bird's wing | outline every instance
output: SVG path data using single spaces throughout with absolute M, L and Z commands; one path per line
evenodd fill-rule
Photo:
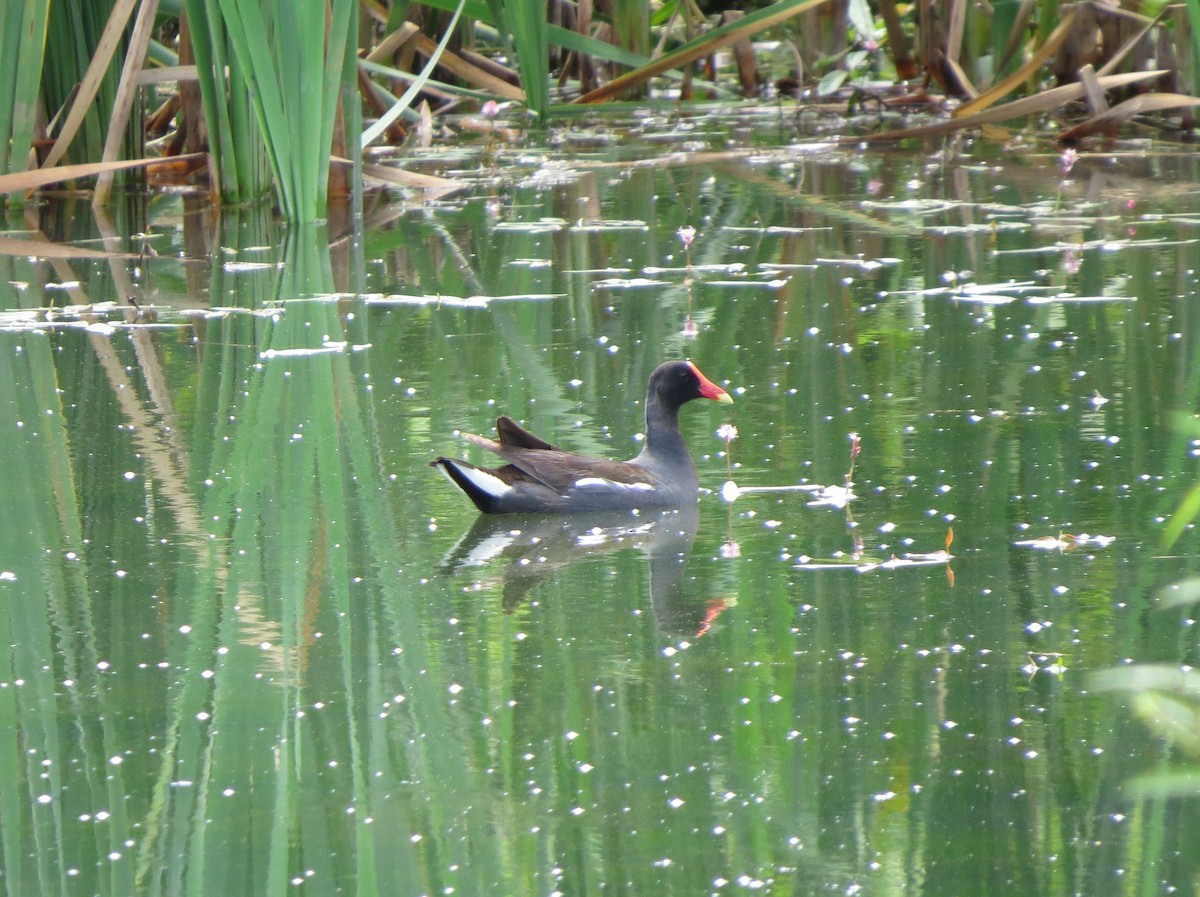
M 602 460 L 565 452 L 530 449 L 506 449 L 500 453 L 511 465 L 562 494 L 574 488 L 603 488 L 606 480 L 615 485 L 643 484 L 647 486 L 657 486 L 657 479 L 645 468 L 626 462 Z
M 500 444 L 517 448 L 548 450 L 555 450 L 554 446 L 526 430 L 509 417 L 501 416 L 495 422 Z
M 573 488 L 603 488 L 605 480 L 617 485 L 634 485 L 657 486 L 657 478 L 645 468 L 628 462 L 602 460 L 558 450 L 515 446 L 474 434 L 462 433 L 462 437 L 480 447 L 497 454 L 522 474 L 562 494 Z

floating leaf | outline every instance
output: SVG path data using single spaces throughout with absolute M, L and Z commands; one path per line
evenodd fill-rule
M 1068 550 L 1079 547 L 1089 547 L 1106 548 L 1115 541 L 1115 537 L 1098 535 L 1094 536 L 1085 533 L 1079 535 L 1061 534 L 1057 537 L 1047 536 L 1026 540 L 1019 540 L 1012 543 L 1018 547 L 1026 547 L 1041 550 Z

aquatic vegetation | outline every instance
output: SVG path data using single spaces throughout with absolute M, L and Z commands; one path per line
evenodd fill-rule
M 425 147 L 484 128 L 493 140 L 519 139 L 526 125 L 578 119 L 623 98 L 672 105 L 710 99 L 759 101 L 772 92 L 803 109 L 837 112 L 841 139 L 860 141 L 940 134 L 1063 111 L 1070 103 L 1086 102 L 1086 118 L 1071 113 L 1059 139 L 1073 143 L 1146 116 L 1172 116 L 1189 131 L 1197 86 L 1185 82 L 1195 68 L 1175 63 L 1196 48 L 1179 45 L 1179 34 L 1200 34 L 1190 23 L 1196 9 L 1164 6 L 1154 19 L 1101 3 L 989 5 L 957 0 L 944 4 L 836 3 L 831 0 L 784 0 L 748 13 L 704 18 L 688 3 L 671 3 L 657 11 L 647 0 L 622 0 L 610 9 L 564 7 L 548 17 L 546 4 L 514 0 L 430 0 L 423 4 L 236 0 L 186 0 L 178 13 L 155 20 L 150 4 L 116 3 L 107 22 L 40 0 L 0 12 L 0 87 L 8 99 L 0 107 L 0 188 L 15 198 L 53 183 L 98 177 L 96 199 L 107 202 L 115 174 L 146 168 L 160 183 L 197 185 L 224 203 L 259 199 L 272 187 L 280 210 L 291 221 L 324 220 L 330 202 L 352 204 L 366 177 L 392 180 L 371 157 L 379 146 Z M 464 104 L 482 114 L 482 122 L 450 122 Z M 474 46 L 456 46 L 459 21 L 469 22 Z M 1059 161 L 1065 178 L 1079 155 L 1069 147 Z M 519 106 L 528 116 L 502 126 L 500 114 Z M 1140 92 L 1111 104 L 1105 93 L 1135 88 Z M 700 64 L 710 79 L 700 91 L 693 81 Z M 913 109 L 936 120 L 913 124 Z
M 511 114 L 445 116 L 477 138 L 410 154 L 466 188 L 431 201 L 368 201 L 361 256 L 352 229 L 293 233 L 262 207 L 216 217 L 192 197 L 151 202 L 116 235 L 76 197 L 51 196 L 37 217 L 11 217 L 0 247 L 7 484 L 0 583 L 5 615 L 4 869 L 11 892 L 63 879 L 79 891 L 123 895 L 173 882 L 199 892 L 256 893 L 282 886 L 323 894 L 358 886 L 394 893 L 555 893 L 619 884 L 631 893 L 870 889 L 890 880 L 978 890 L 981 849 L 1002 889 L 1060 896 L 1093 879 L 1187 889 L 1200 861 L 1166 801 L 1129 801 L 1128 776 L 1156 768 L 1176 749 L 1084 678 L 1103 667 L 1195 664 L 1194 607 L 1149 604 L 1159 583 L 1195 566 L 1197 534 L 1186 526 L 1171 557 L 1156 542 L 1194 478 L 1199 441 L 1170 438 L 1171 413 L 1197 396 L 1193 159 L 1118 142 L 1105 157 L 1081 150 L 1064 188 L 1058 146 L 1040 140 L 1001 154 L 985 140 L 953 151 L 871 154 L 769 134 L 779 110 L 691 118 L 636 110 L 624 118 L 509 138 Z M 426 466 L 454 431 L 481 432 L 503 410 L 582 453 L 621 458 L 637 449 L 645 375 L 667 354 L 729 376 L 734 415 L 710 403 L 682 421 L 703 488 L 694 517 L 624 513 L 614 519 L 483 521 Z M 1116 537 L 1052 551 L 1012 544 L 1066 531 Z M 689 270 L 677 230 L 692 223 L 693 338 L 684 338 Z

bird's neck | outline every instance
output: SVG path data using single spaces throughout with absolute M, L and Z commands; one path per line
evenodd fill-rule
M 682 445 L 683 440 L 678 426 L 678 408 L 670 408 L 660 403 L 657 397 L 650 397 L 647 402 L 645 412 L 646 445 L 644 449 L 644 453 L 656 453 Z

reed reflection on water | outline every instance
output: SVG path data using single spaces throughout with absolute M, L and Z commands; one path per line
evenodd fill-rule
M 269 893 L 709 893 L 742 889 L 1069 894 L 1188 888 L 1198 873 L 1189 838 L 1196 801 L 1132 798 L 1130 777 L 1183 761 L 1112 695 L 1092 693 L 1090 674 L 1128 661 L 1195 664 L 1188 615 L 1156 604 L 1157 591 L 1194 573 L 1194 532 L 1163 554 L 1159 536 L 1197 472 L 1172 416 L 1194 405 L 1198 337 L 1188 272 L 1198 268 L 1190 156 L 1079 158 L 1065 180 L 1050 149 L 991 154 L 986 146 L 947 144 L 943 155 L 729 146 L 714 125 L 713 156 L 653 166 L 626 163 L 639 148 L 501 159 L 466 191 L 417 208 L 369 205 L 362 264 L 337 229 L 282 235 L 266 214 L 210 219 L 188 199 L 120 210 L 117 224 L 157 245 L 134 282 L 128 257 L 5 258 L 1 449 L 9 467 L 0 535 L 0 714 L 0 886 L 6 894 Z M 643 384 L 660 360 L 686 356 L 738 398 L 730 409 L 700 408 L 681 421 L 703 486 L 695 514 L 484 520 L 427 465 L 460 431 L 487 431 L 500 408 L 572 451 L 619 459 L 637 452 Z M 101 226 L 67 202 L 42 230 L 85 247 Z M 860 435 L 851 499 L 820 506 L 799 486 L 844 487 L 849 433 Z M 953 527 L 953 555 L 921 567 L 887 563 L 942 550 Z M 685 254 L 677 231 L 697 229 Z

